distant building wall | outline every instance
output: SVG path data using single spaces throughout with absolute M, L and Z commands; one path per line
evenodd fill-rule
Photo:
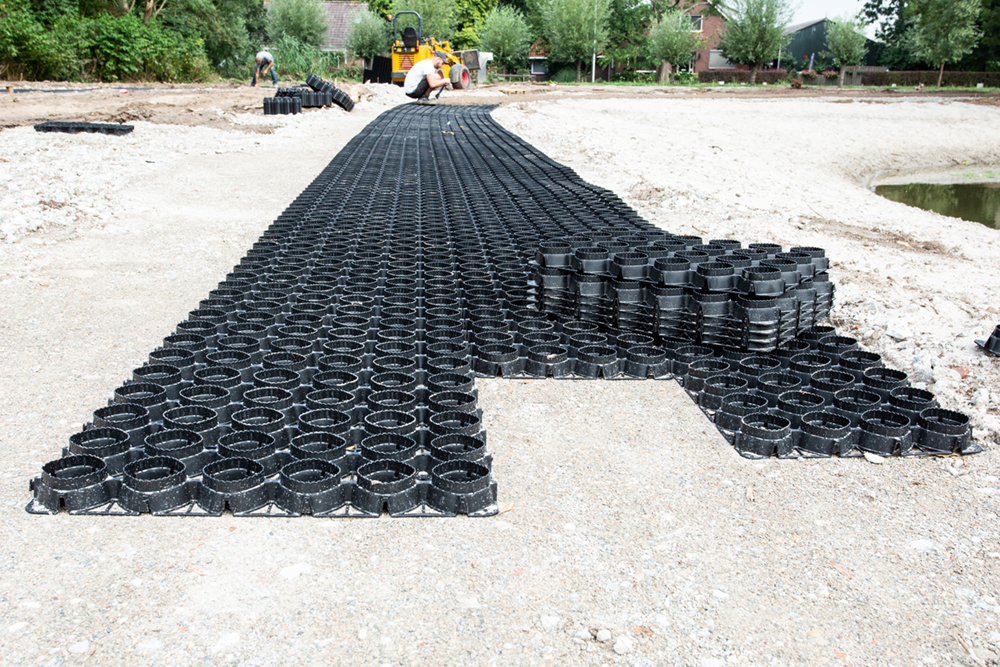
M 703 2 L 697 4 L 686 12 L 690 15 L 701 18 L 699 36 L 707 40 L 704 47 L 695 52 L 695 58 L 692 64 L 695 73 L 717 69 L 734 69 L 734 66 L 725 61 L 718 50 L 718 46 L 721 36 L 725 30 L 725 20 L 721 17 L 707 15 L 709 3 Z
M 326 15 L 328 26 L 326 38 L 319 48 L 324 51 L 343 50 L 345 46 L 347 34 L 353 18 L 359 14 L 368 11 L 367 2 L 345 2 L 323 1 L 321 5 Z

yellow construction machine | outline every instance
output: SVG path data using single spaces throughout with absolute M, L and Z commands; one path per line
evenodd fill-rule
M 424 38 L 422 34 L 422 20 L 418 12 L 412 11 L 399 11 L 392 17 L 393 31 L 392 60 L 392 82 L 398 85 L 403 85 L 407 72 L 418 62 L 433 57 L 436 50 L 445 53 L 448 57 L 442 68 L 444 76 L 448 78 L 455 89 L 463 89 L 471 86 L 470 68 L 462 59 L 475 60 L 475 69 L 479 68 L 477 51 L 454 52 L 448 41 L 439 42 L 433 37 Z M 404 15 L 415 15 L 418 27 L 406 26 L 400 33 L 397 29 L 397 19 Z

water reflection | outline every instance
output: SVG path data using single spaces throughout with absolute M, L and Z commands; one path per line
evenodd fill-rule
M 996 229 L 1000 229 L 1000 183 L 987 183 L 929 184 L 916 183 L 901 185 L 880 185 L 875 187 L 876 193 L 893 201 L 936 212 L 943 215 L 981 223 Z

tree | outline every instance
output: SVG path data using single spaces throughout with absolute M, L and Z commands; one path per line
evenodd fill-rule
M 983 35 L 979 42 L 970 54 L 965 57 L 957 64 L 956 69 L 967 71 L 1000 71 L 1000 0 L 982 0 L 982 10 L 980 14 L 978 26 Z
M 914 20 L 912 43 L 914 53 L 935 65 L 940 64 L 937 88 L 941 88 L 945 63 L 956 62 L 972 51 L 983 33 L 976 27 L 981 10 L 981 0 L 915 0 L 912 5 Z
M 307 45 L 318 46 L 323 42 L 328 26 L 324 12 L 319 0 L 272 0 L 268 13 L 269 35 L 272 40 L 276 40 L 283 36 L 287 36 Z
M 215 68 L 230 75 L 242 75 L 245 68 L 266 38 L 266 24 L 267 16 L 262 4 L 254 0 L 171 0 L 159 18 L 161 24 L 189 38 L 201 38 L 204 42 L 204 48 L 209 61 Z
M 500 65 L 504 72 L 522 62 L 527 55 L 531 42 L 531 38 L 527 22 L 523 14 L 518 10 L 508 6 L 497 6 L 486 15 L 480 34 L 480 41 L 481 49 L 494 53 L 494 60 Z
M 611 11 L 608 26 L 608 38 L 604 53 L 604 60 L 617 61 L 644 60 L 648 57 L 649 47 L 649 39 L 648 32 L 652 21 L 657 15 L 654 2 L 643 0 L 610 0 Z
M 480 40 L 479 34 L 486 16 L 497 6 L 497 0 L 455 0 L 455 18 L 456 28 L 452 36 L 453 46 L 458 49 L 475 48 Z
M 690 63 L 694 53 L 702 42 L 692 30 L 692 24 L 691 17 L 677 10 L 672 10 L 664 13 L 662 17 L 650 29 L 649 50 L 650 57 L 655 61 L 670 64 L 669 77 L 669 84 L 673 84 L 676 67 Z
M 723 56 L 732 63 L 750 66 L 750 83 L 754 85 L 759 68 L 776 58 L 779 52 L 789 41 L 782 33 L 789 20 L 791 12 L 786 0 L 733 0 L 729 5 L 727 26 L 718 44 Z
M 363 59 L 370 64 L 372 57 L 383 54 L 390 48 L 391 36 L 391 26 L 384 18 L 376 15 L 369 11 L 356 13 L 346 37 L 345 47 L 348 53 L 354 57 Z
M 582 62 L 590 56 L 604 48 L 608 35 L 607 25 L 610 12 L 609 0 L 545 0 L 541 7 L 542 19 L 547 39 L 550 47 L 550 58 L 556 61 L 576 63 L 576 81 L 580 83 Z
M 839 69 L 838 87 L 843 87 L 847 65 L 857 65 L 864 61 L 867 50 L 866 38 L 858 22 L 849 18 L 840 20 L 828 20 L 826 46 L 832 59 Z
M 912 67 L 913 53 L 906 44 L 907 34 L 912 27 L 912 19 L 905 11 L 908 0 L 867 0 L 861 13 L 867 24 L 878 24 L 874 35 L 880 43 L 878 54 L 878 64 L 894 70 L 906 70 Z
M 433 37 L 440 41 L 450 40 L 455 29 L 455 0 L 395 0 L 394 9 L 395 14 L 401 11 L 416 11 L 422 18 L 422 33 L 424 37 Z M 401 30 L 408 26 L 418 26 L 415 17 L 407 15 L 399 18 L 397 22 L 397 28 Z

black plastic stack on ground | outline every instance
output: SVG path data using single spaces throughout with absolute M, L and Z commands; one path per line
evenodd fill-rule
M 371 63 L 372 69 L 364 69 L 362 80 L 366 82 L 379 83 L 392 83 L 392 61 L 391 57 L 385 56 L 374 56 Z
M 616 236 L 604 234 L 545 240 L 537 249 L 534 280 L 539 307 L 545 312 L 654 336 L 661 340 L 675 343 L 694 342 L 761 353 L 773 352 L 826 318 L 832 306 L 834 288 L 827 273 L 829 261 L 822 249 L 798 247 L 785 252 L 779 245 L 756 243 L 743 248 L 738 240 L 720 239 L 704 243 L 700 237 L 647 232 Z
M 278 88 L 275 96 L 276 98 L 287 97 L 295 97 L 301 99 L 301 108 L 315 108 L 332 106 L 333 102 L 333 92 L 319 92 L 313 91 L 309 86 L 301 86 L 292 88 Z
M 329 94 L 334 102 L 348 112 L 352 111 L 354 107 L 354 102 L 345 92 L 337 88 L 328 82 L 314 74 L 309 74 L 306 81 L 307 85 L 318 93 Z
M 880 359 L 826 328 L 809 328 L 783 350 L 765 355 L 674 340 L 575 318 L 548 316 L 539 310 L 531 263 L 542 241 L 559 237 L 581 246 L 615 240 L 617 255 L 656 245 L 673 236 L 650 226 L 609 191 L 590 185 L 496 124 L 488 115 L 492 107 L 406 105 L 386 112 L 356 136 L 257 241 L 237 267 L 203 300 L 82 430 L 32 484 L 31 512 L 216 515 L 227 509 L 244 515 L 376 516 L 384 510 L 395 516 L 488 515 L 496 513 L 496 491 L 474 384 L 474 377 L 680 378 L 745 456 L 852 454 L 857 448 L 882 454 L 974 452 L 967 417 L 936 408 L 931 395 L 905 386 L 905 375 L 881 367 Z M 619 280 L 613 312 L 639 300 Z M 608 306 L 596 299 L 582 302 L 597 311 Z
M 84 133 L 99 133 L 119 136 L 131 133 L 134 129 L 133 125 L 125 124 L 103 123 L 73 122 L 61 121 L 49 121 L 34 125 L 34 129 L 39 132 Z
M 268 97 L 263 99 L 263 111 L 264 115 L 283 115 L 296 114 L 300 113 L 303 105 L 302 98 L 295 96 Z

